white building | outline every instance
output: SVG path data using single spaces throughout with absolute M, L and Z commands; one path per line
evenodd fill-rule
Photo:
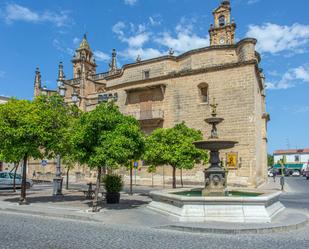
M 298 149 L 282 150 L 278 150 L 273 153 L 274 157 L 274 162 L 275 164 L 284 157 L 285 157 L 285 162 L 288 164 L 301 164 L 309 162 L 309 148 L 304 148 L 306 149 Z
M 8 97 L 0 96 L 0 104 L 2 104 L 6 103 L 9 99 Z

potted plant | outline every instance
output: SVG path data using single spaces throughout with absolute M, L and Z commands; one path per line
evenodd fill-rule
M 107 193 L 106 194 L 106 202 L 109 204 L 114 204 L 119 203 L 120 197 L 120 193 L 118 193 L 122 190 L 123 186 L 123 182 L 121 176 L 113 174 L 108 174 L 103 177 L 102 181 Z

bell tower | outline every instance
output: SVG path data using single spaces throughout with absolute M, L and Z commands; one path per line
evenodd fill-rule
M 231 22 L 231 11 L 230 2 L 229 0 L 225 0 L 221 2 L 220 6 L 213 11 L 214 20 L 214 24 L 212 25 L 211 26 L 209 31 L 210 37 L 210 45 L 212 46 L 223 45 L 230 45 L 234 44 L 235 37 L 235 33 L 236 25 L 233 20 Z
M 97 65 L 96 65 L 92 50 L 91 49 L 87 40 L 86 34 L 85 34 L 81 43 L 79 47 L 76 51 L 72 60 L 73 66 L 73 78 L 81 78 L 82 74 L 89 75 L 95 74 Z

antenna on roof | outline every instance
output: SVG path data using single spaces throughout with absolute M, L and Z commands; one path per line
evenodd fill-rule
M 290 149 L 290 143 L 288 138 L 287 137 L 286 142 L 287 149 Z

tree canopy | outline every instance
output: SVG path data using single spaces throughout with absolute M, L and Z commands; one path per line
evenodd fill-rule
M 138 121 L 134 118 L 130 116 L 124 116 L 113 102 L 106 103 L 102 103 L 96 107 L 93 111 L 83 113 L 74 128 L 74 135 L 72 140 L 75 153 L 75 155 L 81 164 L 86 164 L 90 167 L 108 167 L 112 168 L 122 164 L 127 164 L 128 161 L 140 158 L 144 147 L 144 139 Z
M 50 97 L 44 96 L 39 96 L 33 101 L 11 99 L 5 104 L 1 105 L 0 112 L 0 153 L 3 160 L 7 162 L 20 162 L 23 158 L 23 180 L 21 197 L 21 201 L 25 201 L 26 195 L 25 188 L 26 170 L 26 166 L 28 158 L 39 159 L 45 157 L 52 157 L 57 153 L 59 153 L 64 150 L 65 144 L 60 141 L 64 141 L 65 129 L 67 129 L 69 125 L 68 120 L 68 107 L 64 103 L 62 98 L 58 95 L 55 95 Z
M 160 128 L 155 130 L 146 140 L 145 153 L 143 159 L 149 164 L 154 166 L 165 165 L 169 165 L 173 167 L 173 187 L 176 188 L 176 168 L 181 169 L 192 169 L 196 163 L 207 160 L 207 155 L 206 151 L 198 149 L 194 146 L 193 142 L 195 141 L 202 140 L 202 133 L 197 130 L 189 128 L 184 123 L 176 124 L 173 128 L 166 129 Z

